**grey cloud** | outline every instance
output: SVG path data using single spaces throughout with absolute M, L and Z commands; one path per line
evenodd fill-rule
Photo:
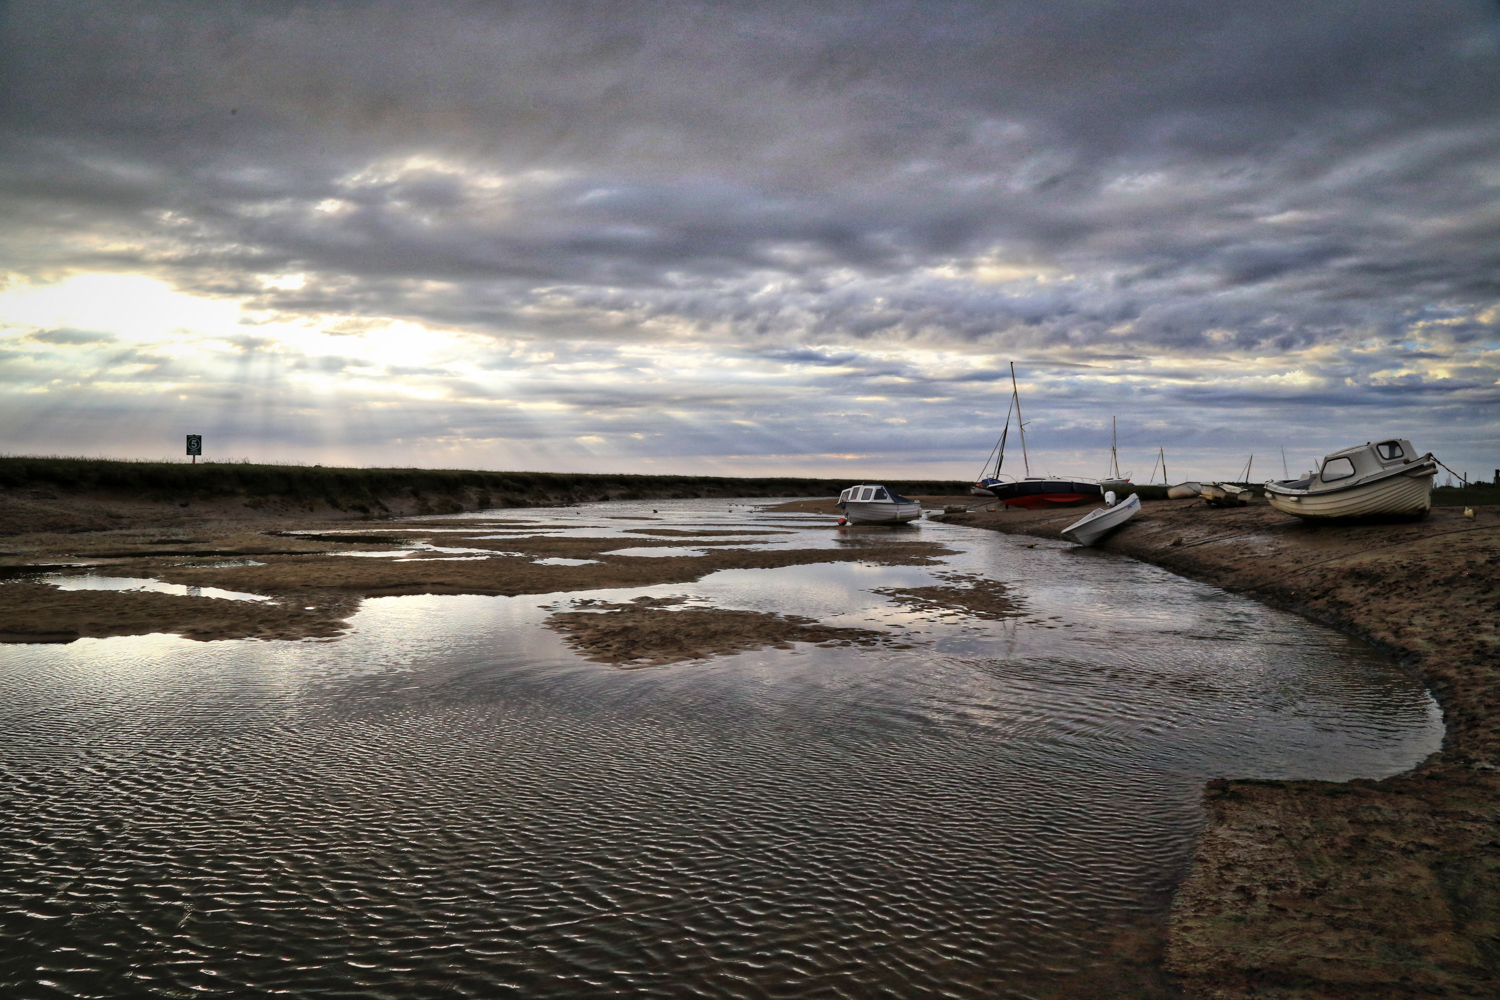
M 1174 0 L 1124 5 L 871 2 L 828 7 L 785 3 L 308 5 L 276 2 L 172 8 L 147 3 L 9 4 L 0 34 L 0 266 L 41 281 L 76 268 L 147 272 L 203 294 L 248 296 L 251 307 L 301 314 L 399 318 L 584 352 L 586 343 L 691 342 L 708 353 L 786 366 L 787 389 L 901 378 L 917 389 L 986 392 L 1009 372 L 988 368 L 937 380 L 863 352 L 914 346 L 1064 365 L 1174 361 L 1190 386 L 1195 362 L 1232 353 L 1296 358 L 1376 340 L 1407 361 L 1462 360 L 1500 337 L 1490 313 L 1500 295 L 1500 63 L 1496 5 L 1456 1 L 1220 6 Z M 1315 399 L 1389 401 L 1398 396 L 1366 358 L 1345 360 L 1308 394 L 1203 395 L 1159 382 L 1137 406 L 1313 406 Z M 602 395 L 601 408 L 693 405 L 724 414 L 750 397 L 659 386 Z M 1451 384 L 1428 378 L 1412 398 L 1487 397 L 1482 366 Z M 584 394 L 553 378 L 524 389 L 582 406 Z M 261 276 L 304 272 L 301 289 L 264 288 Z M 823 382 L 802 369 L 850 368 Z M 615 358 L 620 378 L 643 369 Z
M 27 339 L 40 342 L 59 345 L 83 345 L 113 342 L 116 338 L 108 333 L 67 328 L 59 328 L 32 332 Z

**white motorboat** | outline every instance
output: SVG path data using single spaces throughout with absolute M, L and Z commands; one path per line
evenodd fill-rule
M 1171 487 L 1167 491 L 1167 498 L 1172 499 L 1184 499 L 1198 497 L 1202 489 L 1202 484 L 1195 482 L 1185 482 Z
M 921 515 L 920 504 L 877 484 L 862 484 L 843 490 L 839 497 L 838 506 L 844 510 L 846 519 L 852 524 L 898 524 L 918 519 Z
M 1326 456 L 1318 472 L 1298 481 L 1270 481 L 1265 484 L 1265 493 L 1273 508 L 1303 519 L 1347 518 L 1380 515 L 1424 515 L 1430 508 L 1430 495 L 1438 464 L 1430 453 L 1418 456 L 1408 439 L 1392 439 L 1346 449 Z
M 1105 498 L 1107 506 L 1092 511 L 1083 518 L 1063 529 L 1061 533 L 1064 538 L 1084 546 L 1092 545 L 1108 534 L 1121 526 L 1140 511 L 1141 502 L 1138 494 L 1133 494 L 1123 501 L 1116 504 L 1114 494 L 1110 491 Z

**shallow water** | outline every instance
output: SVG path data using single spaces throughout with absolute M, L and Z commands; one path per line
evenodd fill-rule
M 946 525 L 836 532 L 805 516 L 727 514 L 723 502 L 655 502 L 534 512 L 544 526 L 630 539 L 647 515 L 665 527 L 790 526 L 757 545 L 877 549 L 884 538 L 925 538 L 964 551 L 939 565 L 886 567 L 857 562 L 715 573 L 693 584 L 522 597 L 399 597 L 367 601 L 340 642 L 192 642 L 162 635 L 0 649 L 0 931 L 0 993 L 6 996 L 236 996 L 282 990 L 298 996 L 1102 997 L 1171 995 L 1153 959 L 1170 894 L 1186 868 L 1201 821 L 1200 786 L 1210 776 L 1349 778 L 1397 773 L 1437 748 L 1442 727 L 1435 703 L 1412 679 L 1360 644 L 1296 618 L 1125 559 Z M 893 632 L 909 647 L 772 649 L 652 670 L 621 671 L 581 660 L 539 623 L 574 598 L 628 599 L 684 595 L 693 604 L 785 613 Z M 878 593 L 979 571 L 1008 581 L 1020 615 L 997 621 L 906 606 Z
M 36 576 L 37 582 L 49 585 L 63 591 L 95 590 L 148 592 L 182 596 L 193 596 L 219 599 L 260 602 L 270 600 L 265 596 L 210 587 L 173 584 L 147 578 L 136 578 L 109 576 L 91 572 L 82 574 L 49 573 Z

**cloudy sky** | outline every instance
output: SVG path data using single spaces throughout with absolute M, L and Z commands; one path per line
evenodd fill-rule
M 1144 481 L 1160 446 L 1174 478 L 1237 475 L 1253 452 L 1255 479 L 1302 471 L 1328 450 L 1393 435 L 1486 478 L 1500 465 L 1500 7 L 1492 2 L 997 2 L 214 3 L 17 2 L 0 5 L 0 453 L 153 457 L 181 454 L 183 433 L 202 432 L 209 458 L 550 470 L 969 478 L 978 473 L 1005 420 L 1015 361 L 1034 473 L 1103 475 L 1116 416 L 1123 468 Z

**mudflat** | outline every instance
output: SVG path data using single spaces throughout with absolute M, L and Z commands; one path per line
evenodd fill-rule
M 353 512 L 289 502 L 246 504 L 240 497 L 165 503 L 129 497 L 0 491 L 0 642 L 31 643 L 166 632 L 192 639 L 337 639 L 364 598 L 408 594 L 548 594 L 690 582 L 716 571 L 855 561 L 889 564 L 932 564 L 952 551 L 918 536 L 881 530 L 846 530 L 836 547 L 811 544 L 813 533 L 826 536 L 834 527 L 833 519 L 771 530 L 738 523 L 728 507 L 724 526 L 690 531 L 654 523 L 652 516 L 599 517 L 617 528 L 612 537 L 558 530 L 519 509 L 472 513 L 462 518 L 371 519 Z M 793 617 L 710 608 L 676 609 L 669 616 L 659 609 L 629 603 L 560 611 L 552 623 L 586 656 L 618 665 L 660 664 L 791 642 L 870 642 L 876 634 L 854 629 L 831 629 Z M 175 593 L 64 588 L 87 576 L 132 579 L 170 585 Z M 792 543 L 772 549 L 739 549 L 735 543 L 775 540 Z M 209 596 L 211 588 L 260 601 Z M 664 549 L 674 554 L 621 554 L 622 546 L 638 553 Z M 956 601 L 963 602 L 965 588 L 955 585 Z
M 1421 677 L 1443 708 L 1447 730 L 1443 750 L 1412 771 L 1380 781 L 1214 781 L 1206 790 L 1207 826 L 1190 874 L 1175 898 L 1167 960 L 1190 998 L 1342 998 L 1500 995 L 1500 506 L 1436 508 L 1420 522 L 1313 525 L 1276 512 L 1264 503 L 1222 510 L 1185 500 L 1147 503 L 1138 516 L 1099 546 L 1291 610 L 1354 634 L 1386 649 Z M 1050 539 L 1085 511 L 1074 508 L 1048 511 L 994 510 L 948 515 L 954 523 Z

